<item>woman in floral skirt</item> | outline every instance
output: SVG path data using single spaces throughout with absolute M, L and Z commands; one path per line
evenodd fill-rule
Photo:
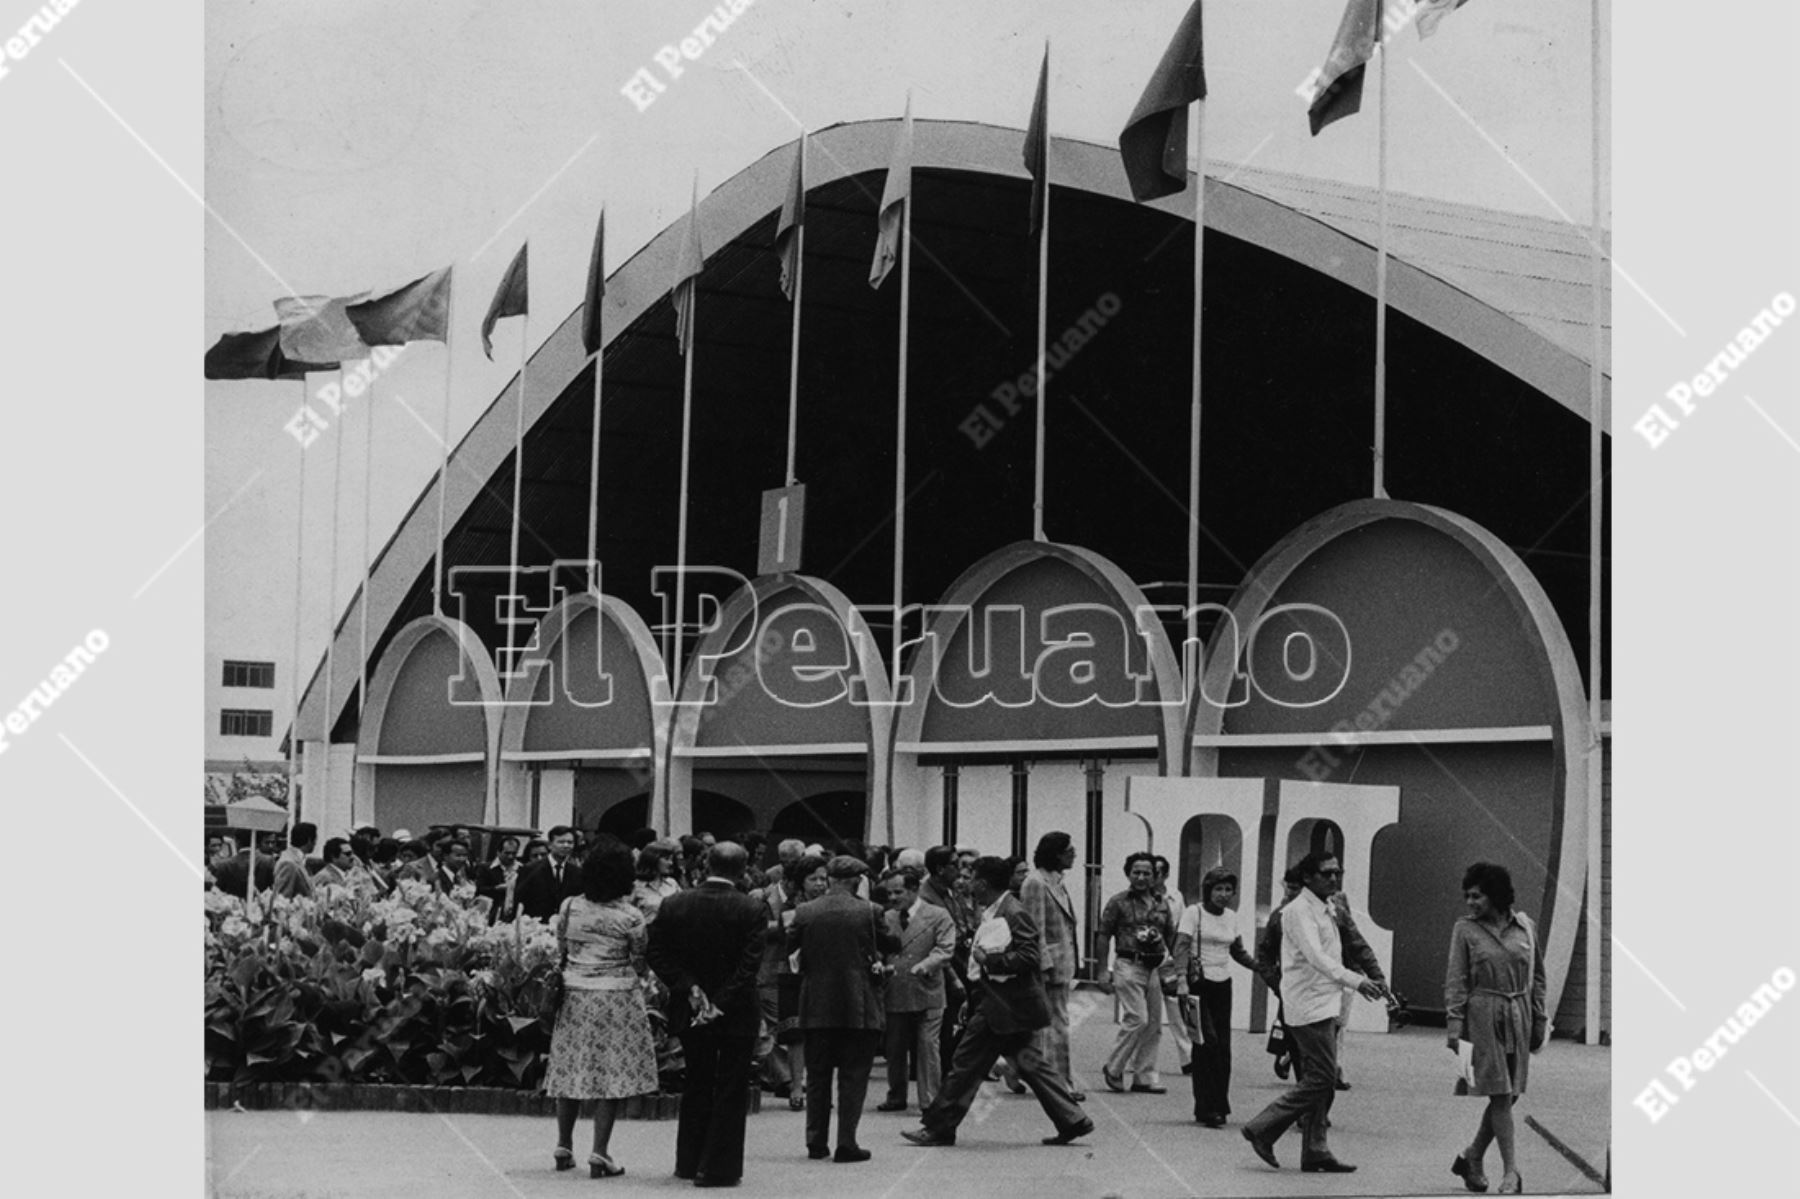
M 1524 1185 L 1516 1166 L 1512 1107 L 1526 1087 L 1530 1055 L 1544 1046 L 1547 1030 L 1546 991 L 1542 950 L 1533 921 L 1513 909 L 1515 894 L 1509 872 L 1502 866 L 1479 862 L 1467 868 L 1462 883 L 1468 914 L 1457 921 L 1451 939 L 1445 989 L 1449 1047 L 1461 1053 L 1459 1042 L 1469 1042 L 1468 1094 L 1487 1097 L 1487 1105 L 1472 1143 L 1454 1158 L 1451 1168 L 1471 1192 L 1488 1190 L 1482 1162 L 1490 1141 L 1499 1143 L 1504 1173 L 1500 1194 L 1521 1194 Z
M 572 1136 L 582 1100 L 595 1100 L 593 1143 L 589 1161 L 591 1177 L 612 1177 L 625 1172 L 609 1155 L 610 1138 L 622 1099 L 656 1091 L 658 1083 L 654 1043 L 642 991 L 647 935 L 646 920 L 628 899 L 635 881 L 631 852 L 622 842 L 607 838 L 591 851 L 582 865 L 583 894 L 565 899 L 558 917 L 559 946 L 566 955 L 563 971 L 565 994 L 552 1034 L 544 1091 L 557 1100 L 556 1169 L 573 1168 Z

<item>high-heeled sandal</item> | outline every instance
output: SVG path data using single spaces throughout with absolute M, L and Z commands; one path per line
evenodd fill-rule
M 589 1155 L 588 1162 L 590 1169 L 590 1177 L 595 1179 L 618 1176 L 625 1174 L 625 1169 L 612 1161 L 609 1157 L 595 1153 Z
M 553 1152 L 554 1163 L 556 1171 L 564 1171 L 573 1169 L 575 1164 L 572 1150 L 564 1147 L 556 1147 Z
M 1524 1194 L 1522 1174 L 1513 1171 L 1504 1176 L 1498 1191 L 1499 1194 L 1508 1195 Z
M 1485 1193 L 1489 1187 L 1488 1179 L 1478 1166 L 1470 1162 L 1465 1153 L 1458 1153 L 1451 1166 L 1452 1174 L 1462 1178 L 1465 1186 L 1470 1192 Z

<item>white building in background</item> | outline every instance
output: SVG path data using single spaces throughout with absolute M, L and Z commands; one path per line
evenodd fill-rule
M 209 803 L 224 803 L 232 774 L 243 773 L 253 781 L 265 776 L 286 774 L 287 766 L 281 743 L 291 718 L 290 693 L 285 665 L 271 656 L 229 656 L 209 651 L 206 658 L 205 743 L 206 792 Z

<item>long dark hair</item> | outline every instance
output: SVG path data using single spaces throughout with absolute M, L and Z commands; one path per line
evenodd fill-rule
M 581 866 L 581 881 L 584 895 L 590 902 L 603 903 L 623 897 L 631 892 L 635 879 L 631 851 L 623 842 L 609 835 L 603 835 L 589 851 Z

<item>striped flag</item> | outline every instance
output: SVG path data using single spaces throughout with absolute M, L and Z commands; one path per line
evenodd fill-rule
M 910 203 L 913 137 L 913 124 L 909 93 L 901 128 L 890 162 L 878 211 L 879 233 L 869 278 L 870 286 L 878 289 L 898 259 L 902 229 L 904 206 Z
M 780 263 L 780 285 L 785 297 L 791 302 L 794 297 L 794 286 L 799 270 L 799 231 L 805 221 L 805 194 L 804 171 L 806 135 L 803 131 L 800 137 L 787 193 L 779 219 L 775 237 L 775 247 Z
M 453 267 L 447 266 L 376 299 L 350 304 L 345 311 L 366 346 L 402 345 L 412 341 L 435 340 L 447 343 L 449 311 Z
M 1188 105 L 1205 99 L 1207 92 L 1203 60 L 1202 0 L 1193 1 L 1119 137 L 1120 154 L 1134 198 L 1142 203 L 1181 192 L 1186 188 Z
M 1317 89 L 1308 110 L 1310 129 L 1315 136 L 1327 125 L 1359 111 L 1366 66 L 1381 35 L 1381 0 L 1349 0 L 1334 42 L 1316 81 Z
M 499 285 L 481 325 L 481 338 L 485 355 L 492 361 L 491 335 L 499 320 L 528 313 L 528 242 L 523 244 L 508 267 Z
M 1049 48 L 1046 44 L 1036 91 L 1024 142 L 1023 157 L 1024 164 L 1032 179 L 1030 203 L 1030 232 L 1035 235 L 1042 226 L 1047 201 L 1049 144 L 1047 110 Z
M 705 252 L 700 242 L 697 224 L 697 176 L 676 269 L 676 275 L 672 293 L 676 310 L 678 351 L 686 355 L 693 347 L 693 317 L 698 281 L 704 266 Z
M 590 355 L 600 351 L 602 340 L 602 308 L 605 291 L 605 211 L 603 206 L 599 216 L 589 265 L 582 321 L 582 339 L 585 352 Z

